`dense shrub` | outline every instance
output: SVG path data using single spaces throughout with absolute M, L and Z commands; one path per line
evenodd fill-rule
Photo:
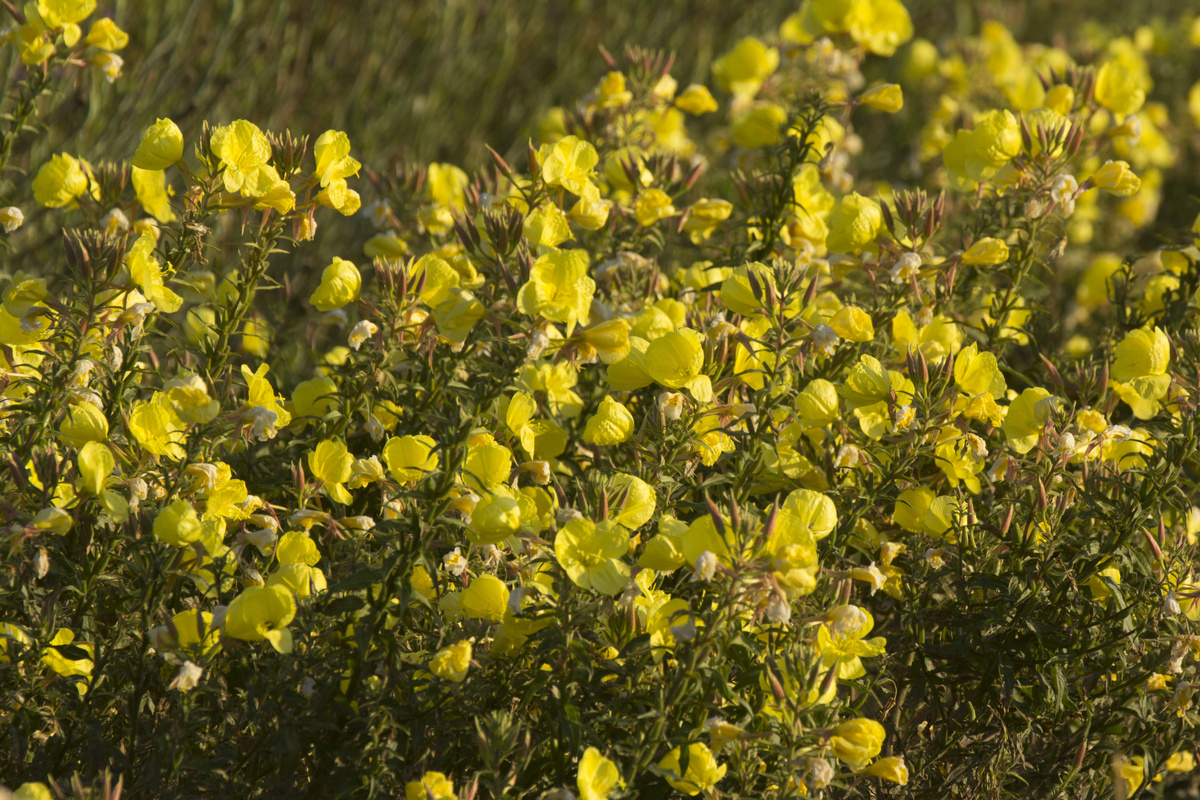
M 1200 257 L 1197 226 L 1154 227 L 1165 197 L 1188 204 L 1200 118 L 1200 21 L 1186 15 L 1124 32 L 1085 24 L 1055 47 L 1022 44 L 995 18 L 970 35 L 923 38 L 898 0 L 816 0 L 713 59 L 707 83 L 676 81 L 672 55 L 631 46 L 607 61 L 582 99 L 530 120 L 527 152 L 490 152 L 485 169 L 359 154 L 354 130 L 296 131 L 246 119 L 214 119 L 193 131 L 160 117 L 114 162 L 71 149 L 32 160 L 0 218 L 13 242 L 0 312 L 4 561 L 0 569 L 0 774 L 23 798 L 78 797 L 577 797 L 662 796 L 1130 797 L 1183 791 L 1193 767 L 1200 588 L 1196 582 Z M 121 79 L 128 36 L 88 0 L 36 0 L 15 14 L 0 167 L 14 170 L 71 111 L 71 81 Z

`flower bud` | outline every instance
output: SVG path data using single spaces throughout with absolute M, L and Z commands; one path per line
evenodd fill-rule
M 1092 176 L 1092 181 L 1096 186 L 1117 196 L 1128 196 L 1137 192 L 1140 188 L 1140 179 L 1131 170 L 1127 162 L 1109 160 Z
M 860 99 L 863 105 L 888 113 L 895 113 L 903 108 L 903 95 L 901 87 L 897 84 L 881 84 L 873 87 L 864 92 Z

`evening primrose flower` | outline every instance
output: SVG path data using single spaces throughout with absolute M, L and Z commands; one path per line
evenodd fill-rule
M 354 459 L 344 443 L 330 440 L 324 440 L 308 453 L 308 462 L 309 468 L 315 478 L 323 482 L 323 489 L 330 498 L 340 504 L 347 505 L 353 502 L 353 498 L 345 488 L 343 484 L 351 479 Z
M 146 130 L 130 163 L 141 170 L 152 171 L 163 170 L 179 161 L 183 155 L 184 142 L 182 132 L 174 122 L 167 118 L 160 118 Z
M 719 106 L 706 86 L 699 84 L 690 84 L 684 91 L 677 96 L 674 102 L 676 107 L 692 115 L 700 115 L 718 110 Z
M 594 590 L 609 596 L 615 596 L 623 590 L 629 579 L 629 567 L 619 559 L 629 551 L 629 538 L 623 527 L 611 519 L 596 523 L 579 517 L 570 521 L 560 529 L 554 542 L 556 558 L 573 582 L 581 588 Z
M 1141 181 L 1131 170 L 1127 162 L 1109 160 L 1092 176 L 1091 180 L 1097 187 L 1117 196 L 1126 197 L 1137 193 L 1141 186 Z
M 156 538 L 164 543 L 178 547 L 185 547 L 199 540 L 203 534 L 200 520 L 193 506 L 185 500 L 178 499 L 164 507 L 154 519 L 153 531 Z
M 226 637 L 247 641 L 267 640 L 276 651 L 286 654 L 291 652 L 293 643 L 291 633 L 287 626 L 295 616 L 296 605 L 293 593 L 283 586 L 277 585 L 267 587 L 249 586 L 230 602 L 224 619 L 224 633 Z
M 835 729 L 829 741 L 834 754 L 853 769 L 860 769 L 879 754 L 886 733 L 882 725 L 874 720 L 859 718 L 839 724 Z
M 361 288 L 361 275 L 355 264 L 335 256 L 331 263 L 324 269 L 319 287 L 309 298 L 309 302 L 321 311 L 330 311 L 357 301 Z
M 0 225 L 2 225 L 6 233 L 13 233 L 24 223 L 24 215 L 20 208 L 12 206 L 8 207 L 0 208 Z
M 584 441 L 601 446 L 609 446 L 627 441 L 632 435 L 635 425 L 634 418 L 625 406 L 610 396 L 606 396 L 602 401 L 595 415 L 589 418 L 583 435 Z
M 451 782 L 442 772 L 427 771 L 419 781 L 409 781 L 405 787 L 405 800 L 457 800 Z M 467 661 L 469 664 L 470 654 L 470 644 L 467 643 Z
M 895 113 L 902 109 L 904 105 L 902 87 L 897 84 L 881 84 L 872 87 L 864 92 L 860 97 L 860 102 L 868 107 L 888 113 Z
M 583 199 L 593 202 L 600 202 L 599 189 L 590 181 L 593 171 L 600 158 L 593 144 L 570 134 L 560 139 L 552 145 L 542 147 L 545 155 L 540 150 L 539 158 L 543 180 L 550 186 L 559 186 Z
M 435 450 L 437 443 L 430 437 L 425 435 L 407 436 L 390 438 L 384 448 L 384 459 L 393 478 L 401 483 L 413 482 L 421 479 L 438 467 L 439 457 Z
M 470 641 L 465 640 L 442 649 L 434 655 L 429 664 L 430 671 L 437 677 L 457 683 L 461 683 L 466 677 L 472 659 L 472 645 Z
M 909 771 L 904 761 L 903 756 L 878 759 L 865 771 L 870 775 L 894 782 L 900 785 L 906 785 L 909 777 Z
M 89 177 L 78 159 L 63 153 L 53 157 L 39 168 L 32 185 L 35 200 L 47 208 L 58 208 L 66 206 L 73 202 L 89 188 Z
M 93 404 L 87 402 L 71 405 L 59 429 L 62 436 L 73 446 L 78 448 L 91 441 L 103 441 L 108 438 L 109 428 L 107 421 L 102 411 Z
M 27 782 L 20 785 L 12 795 L 12 800 L 53 800 L 53 796 L 48 788 L 44 783 L 38 782 Z
M 133 166 L 131 170 L 131 179 L 138 201 L 142 206 L 144 210 L 161 223 L 166 223 L 174 221 L 176 217 L 170 206 L 170 196 L 172 192 L 167 185 L 164 170 L 146 170 Z
M 826 246 L 830 252 L 849 252 L 863 249 L 874 241 L 883 227 L 882 212 L 877 202 L 856 193 L 851 193 L 840 200 L 831 215 L 829 222 L 829 233 L 826 239 Z
M 624 786 L 624 782 L 620 775 L 614 762 L 604 756 L 595 747 L 588 747 L 580 759 L 577 772 L 577 785 L 580 800 L 605 800 L 615 786 Z
M 254 124 L 246 120 L 237 120 L 229 125 L 219 127 L 212 132 L 211 141 L 212 153 L 218 157 L 224 170 L 223 181 L 226 191 L 235 192 L 255 185 L 261 172 L 271 157 L 271 145 L 266 135 Z
M 66 628 L 59 628 L 42 653 L 40 663 L 59 675 L 65 677 L 83 677 L 82 681 L 76 682 L 76 688 L 81 697 L 86 693 L 93 669 L 94 645 L 86 642 L 76 642 L 74 632 Z M 81 650 L 87 655 L 83 658 L 73 659 L 65 657 L 56 647 L 70 645 Z
M 779 52 L 777 48 L 768 47 L 756 37 L 746 37 L 739 42 L 734 49 L 715 60 L 712 64 L 712 72 L 720 86 L 740 99 L 747 100 L 757 93 L 763 81 L 777 69 L 779 62 Z
M 85 40 L 86 44 L 95 46 L 101 49 L 110 51 L 124 49 L 130 40 L 127 33 L 119 28 L 111 18 L 103 17 L 94 21 Z
M 976 266 L 993 266 L 1001 264 L 1007 261 L 1009 257 L 1009 249 L 1006 243 L 1001 240 L 990 237 L 984 237 L 975 242 L 961 257 L 963 265 Z
M 715 786 L 726 775 L 727 765 L 719 765 L 708 746 L 702 743 L 693 743 L 688 746 L 688 767 L 684 774 L 680 774 L 681 749 L 677 746 L 657 763 L 660 768 L 672 773 L 673 777 L 667 777 L 667 782 L 676 790 L 692 797 Z
M 1140 419 L 1151 419 L 1157 412 L 1170 387 L 1171 379 L 1167 372 L 1170 361 L 1170 342 L 1162 328 L 1145 328 L 1132 331 L 1117 345 L 1112 370 L 1113 386 L 1118 395 L 1133 409 L 1136 417 Z
M 530 271 L 530 277 L 517 294 L 517 307 L 523 313 L 532 317 L 541 317 L 567 325 L 567 336 L 571 334 L 577 324 L 587 324 L 594 292 L 596 287 L 595 283 L 588 275 L 588 253 L 581 249 L 551 252 L 539 257 Z

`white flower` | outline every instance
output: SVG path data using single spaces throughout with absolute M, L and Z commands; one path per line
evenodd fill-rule
M 861 450 L 853 444 L 846 444 L 841 447 L 836 455 L 834 463 L 835 468 L 839 469 L 844 468 L 852 468 L 864 458 Z
M 911 252 L 905 252 L 899 256 L 890 271 L 891 281 L 896 284 L 902 284 L 908 282 L 919 273 L 922 262 L 918 254 Z
M 791 611 L 790 606 L 784 597 L 777 592 L 772 594 L 766 605 L 765 614 L 766 618 L 771 621 L 785 626 L 791 620 Z
M 536 483 L 540 485 L 545 485 L 550 482 L 551 474 L 549 462 L 540 461 L 529 461 L 522 464 L 520 469 L 529 474 Z
M 16 207 L 11 206 L 0 209 L 0 224 L 2 224 L 6 233 L 11 233 L 17 230 L 24 222 L 24 216 L 22 211 Z
M 834 777 L 835 773 L 833 766 L 826 759 L 814 758 L 808 759 L 808 777 L 813 789 L 819 790 L 825 788 L 830 784 Z
M 261 554 L 267 555 L 270 551 L 277 539 L 276 531 L 268 528 L 264 528 L 247 532 L 245 532 L 238 537 L 243 540 L 245 544 L 251 544 L 255 546 Z
M 1162 612 L 1167 615 L 1178 615 L 1182 612 L 1174 591 L 1167 594 L 1163 601 Z
M 367 320 L 362 320 L 355 325 L 348 337 L 348 343 L 351 348 L 357 351 L 367 339 L 375 335 L 379 331 L 378 326 Z
M 255 406 L 248 411 L 246 415 L 252 427 L 250 435 L 252 439 L 265 441 L 273 438 L 278 434 L 274 424 L 278 419 L 278 415 L 274 412 L 260 406 Z
M 1075 200 L 1078 184 L 1075 178 L 1068 174 L 1061 174 L 1056 177 L 1050 193 L 1053 200 L 1057 205 L 1059 213 L 1062 217 L 1070 217 L 1075 209 Z
M 315 693 L 316 681 L 311 677 L 306 677 L 302 683 L 299 690 L 302 695 L 306 698 L 311 698 Z
M 911 427 L 916 418 L 916 413 L 915 408 L 911 405 L 896 406 L 893 416 L 893 426 L 896 431 L 904 431 Z
M 364 208 L 362 212 L 368 217 L 375 228 L 381 230 L 386 227 L 391 208 L 389 202 L 385 199 L 381 198 L 374 201 Z
M 987 457 L 989 453 L 985 440 L 977 435 L 969 432 L 966 436 L 967 445 L 972 455 L 977 459 L 982 459 Z
M 334 326 L 341 327 L 348 323 L 348 314 L 344 308 L 338 308 L 327 312 L 318 318 L 318 325 L 323 326 Z
M 47 575 L 49 568 L 49 562 L 47 550 L 43 547 L 38 547 L 35 553 L 32 561 L 35 577 L 39 580 L 43 578 Z
M 904 552 L 906 545 L 898 542 L 888 541 L 881 544 L 880 559 L 884 565 L 890 565 L 894 559 Z
M 535 361 L 550 344 L 550 339 L 547 333 L 543 329 L 539 328 L 533 332 L 530 338 L 530 342 L 527 351 L 527 358 Z
M 455 547 L 451 553 L 447 553 L 443 558 L 443 564 L 448 573 L 457 577 L 461 576 L 467 567 L 468 563 L 467 559 L 462 555 L 459 547 Z
M 1105 430 L 1102 435 L 1106 438 L 1110 438 L 1115 442 L 1123 442 L 1129 440 L 1133 435 L 1133 431 L 1128 427 L 1120 425 L 1114 425 Z
M 98 54 L 91 59 L 91 64 L 101 70 L 110 84 L 114 82 L 116 78 L 120 76 L 124 62 L 122 58 L 114 53 L 105 51 Z
M 381 422 L 372 414 L 365 425 L 365 430 L 374 442 L 380 442 L 386 432 Z
M 693 581 L 712 582 L 719 563 L 717 556 L 711 551 L 705 550 L 696 559 L 694 567 Z
M 189 660 L 186 660 L 176 675 L 168 689 L 177 689 L 182 692 L 187 692 L 196 687 L 204 672 L 202 668 Z
M 200 462 L 189 465 L 184 472 L 198 479 L 196 487 L 197 491 L 208 492 L 215 488 L 219 479 L 219 470 L 214 464 Z
M 113 208 L 106 213 L 99 221 L 99 227 L 110 234 L 114 234 L 129 230 L 130 224 L 127 217 L 119 208 Z
M 669 421 L 676 421 L 680 419 L 683 411 L 685 400 L 684 396 L 680 393 L 676 392 L 664 392 L 659 395 L 658 401 L 658 405 L 663 414 L 665 419 Z
M 821 355 L 830 356 L 833 354 L 840 340 L 840 336 L 830 327 L 824 324 L 819 324 L 811 332 L 810 336 L 815 352 Z
M 1030 198 L 1024 205 L 1024 215 L 1029 219 L 1036 219 L 1042 217 L 1045 211 L 1045 204 L 1040 199 L 1034 198 Z
M 345 517 L 339 521 L 342 526 L 348 529 L 360 532 L 364 532 L 372 530 L 376 524 L 374 518 L 365 515 Z
M 931 568 L 940 569 L 945 564 L 944 557 L 945 555 L 943 551 L 938 549 L 928 549 L 924 555 L 924 559 Z

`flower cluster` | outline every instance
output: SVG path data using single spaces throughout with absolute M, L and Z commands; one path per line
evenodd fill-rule
M 0 714 L 13 734 L 2 772 L 30 778 L 16 796 L 44 798 L 62 770 L 120 771 L 143 796 L 267 794 L 299 788 L 415 798 L 688 796 L 786 797 L 903 791 L 922 797 L 1136 788 L 1193 769 L 1194 688 L 1200 684 L 1200 581 L 1197 577 L 1200 225 L 1147 239 L 1177 162 L 1199 125 L 1152 95 L 1159 54 L 1184 45 L 1155 30 L 1055 47 L 1023 46 L 995 20 L 974 36 L 921 40 L 899 0 L 809 0 L 773 34 L 743 39 L 712 63 L 712 84 L 679 87 L 665 55 L 630 48 L 576 105 L 547 113 L 527 151 L 472 174 L 445 162 L 366 170 L 345 131 L 295 137 L 243 119 L 186 133 L 169 118 L 149 123 L 127 163 L 99 163 L 62 152 L 35 166 L 21 201 L 63 230 L 64 251 L 52 269 L 15 271 L 0 295 L 0 419 L 6 561 L 0 572 Z M 103 18 L 81 39 L 93 2 L 37 0 L 9 38 L 29 66 L 84 43 L 111 81 L 129 37 Z M 310 255 L 311 271 L 284 274 L 277 254 L 311 252 L 317 228 L 361 219 L 360 251 Z M 879 176 L 866 141 L 910 126 L 905 168 Z M 0 212 L 9 236 L 25 219 L 17 206 Z

